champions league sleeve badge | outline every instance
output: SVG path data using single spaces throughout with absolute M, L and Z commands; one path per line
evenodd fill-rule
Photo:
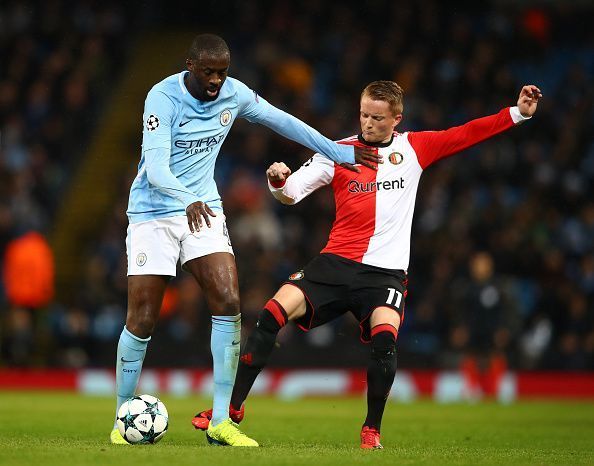
M 159 127 L 160 123 L 158 117 L 152 114 L 147 118 L 146 123 L 147 124 L 145 124 L 148 131 L 153 131 L 157 129 Z

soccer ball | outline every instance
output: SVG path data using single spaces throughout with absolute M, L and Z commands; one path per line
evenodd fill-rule
M 119 409 L 117 415 L 117 424 L 119 431 L 125 440 L 132 444 L 156 443 L 162 439 L 166 432 L 168 427 L 168 413 L 164 404 L 157 398 L 151 395 L 134 396 L 123 403 Z

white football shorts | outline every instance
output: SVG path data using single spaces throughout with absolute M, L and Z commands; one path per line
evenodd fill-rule
M 127 229 L 126 246 L 128 262 L 128 275 L 160 275 L 175 276 L 178 259 L 182 265 L 187 261 L 213 253 L 220 252 L 227 252 L 233 254 L 233 251 L 225 221 L 225 215 L 219 211 L 216 217 L 210 217 L 211 227 L 206 226 L 204 222 L 199 232 L 191 233 L 188 224 L 186 216 L 178 216 L 130 224 Z

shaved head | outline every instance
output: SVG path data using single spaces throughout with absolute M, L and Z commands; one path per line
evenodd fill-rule
M 203 55 L 215 56 L 220 57 L 225 56 L 230 57 L 230 51 L 228 45 L 221 37 L 214 34 L 201 34 L 195 37 L 189 49 L 188 55 L 190 59 L 196 60 L 200 60 Z

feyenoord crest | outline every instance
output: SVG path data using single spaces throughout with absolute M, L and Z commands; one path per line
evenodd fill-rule
M 148 131 L 152 131 L 156 130 L 159 126 L 159 121 L 158 117 L 152 114 L 147 118 L 146 123 L 146 127 Z
M 138 254 L 136 260 L 137 265 L 141 267 L 146 263 L 147 259 L 147 257 L 145 253 L 142 252 Z
M 287 278 L 292 281 L 300 280 L 304 278 L 304 273 L 303 271 L 299 271 L 297 272 L 292 274 Z
M 226 109 L 220 114 L 220 122 L 222 126 L 226 126 L 230 123 L 232 116 L 230 110 Z
M 388 157 L 388 159 L 392 164 L 397 165 L 403 162 L 403 156 L 401 153 L 397 152 L 392 152 Z

